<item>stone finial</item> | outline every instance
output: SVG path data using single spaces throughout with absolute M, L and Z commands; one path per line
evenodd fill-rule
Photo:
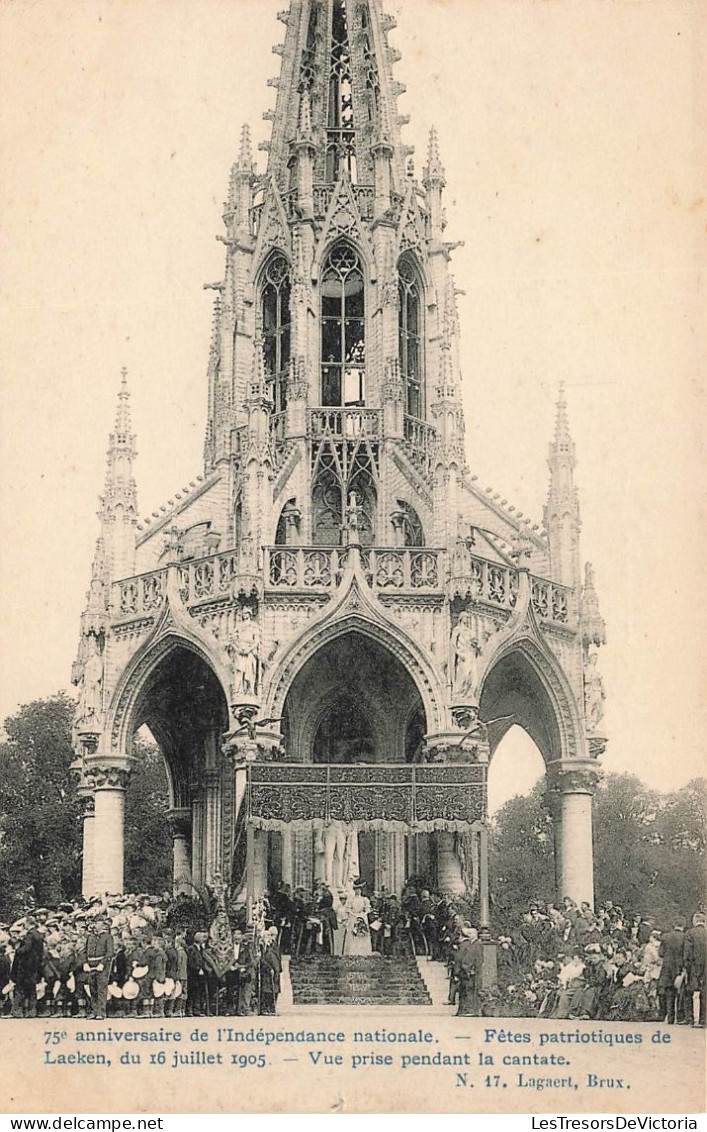
M 247 123 L 242 126 L 238 158 L 235 167 L 235 171 L 243 173 L 252 174 L 253 170 L 253 159 L 250 129 Z
M 583 642 L 588 647 L 591 643 L 598 647 L 606 643 L 606 626 L 600 612 L 598 597 L 595 586 L 594 568 L 588 561 L 585 566 L 585 578 L 581 598 L 581 623 Z
M 111 446 L 128 447 L 135 440 L 131 433 L 130 396 L 127 380 L 127 370 L 124 366 L 121 370 L 121 384 L 119 389 L 114 432 L 111 437 Z
M 428 149 L 427 164 L 423 172 L 423 183 L 426 188 L 432 183 L 445 184 L 445 172 L 441 162 L 439 151 L 438 136 L 434 125 L 430 130 L 428 145 Z

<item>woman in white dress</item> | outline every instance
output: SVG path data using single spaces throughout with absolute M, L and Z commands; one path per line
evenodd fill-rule
M 344 907 L 345 919 L 345 930 L 343 952 L 344 956 L 372 956 L 372 951 L 368 916 L 371 910 L 370 900 L 363 894 L 363 882 L 354 882 L 353 892 L 349 891 Z

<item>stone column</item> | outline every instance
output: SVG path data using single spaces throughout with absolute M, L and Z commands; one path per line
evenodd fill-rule
M 173 890 L 175 894 L 191 892 L 192 873 L 191 856 L 191 811 L 187 808 L 174 808 L 167 813 L 171 828 L 173 840 Z
M 191 810 L 192 814 L 191 827 L 192 831 L 191 848 L 191 869 L 193 882 L 198 885 L 203 885 L 205 881 L 205 843 L 204 796 L 203 789 L 196 787 L 192 796 Z
M 211 769 L 206 771 L 205 780 L 206 857 L 205 880 L 210 884 L 215 874 L 221 872 L 221 778 L 218 769 Z
M 93 885 L 94 865 L 95 831 L 95 798 L 93 794 L 84 795 L 82 866 L 82 895 L 87 898 L 93 895 L 94 889 Z
M 436 833 L 437 843 L 437 881 L 440 892 L 449 893 L 459 895 L 466 893 L 466 888 L 462 874 L 461 863 L 455 849 L 453 832 L 440 831 Z
M 571 766 L 567 762 L 552 769 L 552 791 L 559 795 L 561 818 L 558 833 L 560 852 L 558 867 L 560 882 L 558 900 L 568 896 L 578 903 L 586 900 L 593 908 L 594 900 L 592 823 L 592 799 L 599 777 L 599 772 L 595 765 L 577 759 Z
M 488 857 L 488 826 L 485 821 L 479 833 L 479 896 L 480 926 L 488 926 L 490 918 L 489 876 Z
M 109 893 L 115 894 L 124 892 L 124 813 L 125 793 L 129 773 L 127 768 L 111 766 L 91 766 L 90 772 L 95 781 L 95 822 L 93 868 L 93 894 Z

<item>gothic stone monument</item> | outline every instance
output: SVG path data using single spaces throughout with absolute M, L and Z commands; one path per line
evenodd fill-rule
M 216 290 L 207 376 L 207 421 L 203 471 L 149 518 L 139 522 L 127 382 L 123 375 L 100 512 L 101 524 L 73 679 L 80 691 L 74 733 L 79 789 L 84 798 L 84 892 L 122 891 L 124 799 L 136 729 L 148 724 L 168 768 L 176 888 L 224 876 L 245 887 L 251 899 L 279 880 L 307 886 L 320 876 L 339 884 L 357 869 L 373 888 L 400 892 L 405 876 L 425 874 L 443 891 L 477 896 L 482 920 L 488 920 L 486 772 L 505 731 L 517 723 L 531 735 L 547 763 L 547 796 L 554 821 L 558 895 L 593 901 L 592 800 L 602 750 L 603 689 L 595 658 L 605 634 L 589 565 L 582 585 L 574 450 L 562 391 L 549 456 L 549 491 L 541 525 L 478 486 L 465 456 L 458 318 L 443 206 L 445 175 L 434 130 L 420 181 L 401 140 L 390 18 L 377 0 L 293 0 L 287 13 L 280 74 L 265 173 L 257 172 L 245 126 L 223 213 L 225 266 Z

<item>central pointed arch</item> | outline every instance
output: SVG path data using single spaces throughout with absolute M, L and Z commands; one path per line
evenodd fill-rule
M 324 646 L 348 634 L 356 634 L 380 647 L 400 663 L 417 689 L 429 732 L 441 731 L 445 718 L 445 705 L 444 687 L 438 674 L 423 650 L 396 626 L 382 625 L 351 605 L 336 620 L 312 625 L 292 644 L 275 668 L 270 679 L 266 714 L 275 718 L 282 716 L 287 696 L 297 676 L 307 662 Z

